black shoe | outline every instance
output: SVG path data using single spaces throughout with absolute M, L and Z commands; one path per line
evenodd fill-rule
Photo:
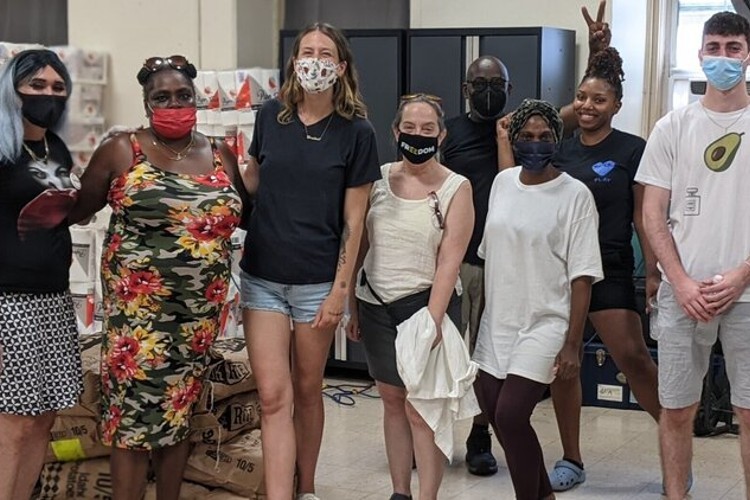
M 412 496 L 399 493 L 393 493 L 389 500 L 412 500 Z
M 465 459 L 468 470 L 471 474 L 479 476 L 487 476 L 495 474 L 498 470 L 497 462 L 491 451 L 491 436 L 488 429 L 474 425 L 466 443 L 467 451 Z

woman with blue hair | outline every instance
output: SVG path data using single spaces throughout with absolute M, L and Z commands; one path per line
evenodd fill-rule
M 71 238 L 65 218 L 76 197 L 71 176 L 72 159 L 62 140 L 51 130 L 63 115 L 71 87 L 71 81 L 64 65 L 53 52 L 46 50 L 28 50 L 20 53 L 8 62 L 0 75 L 0 398 L 0 498 L 28 499 L 38 478 L 47 448 L 49 433 L 57 411 L 74 406 L 82 389 L 81 370 L 75 314 L 69 291 L 69 268 L 71 260 Z M 34 219 L 33 230 L 28 230 L 26 223 Z

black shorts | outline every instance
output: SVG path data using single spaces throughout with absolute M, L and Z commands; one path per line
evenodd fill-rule
M 638 311 L 636 302 L 634 282 L 632 277 L 607 277 L 607 273 L 605 269 L 605 278 L 592 286 L 589 312 L 595 312 L 610 309 L 628 309 Z
M 386 306 L 358 300 L 359 325 L 362 336 L 369 373 L 374 380 L 400 387 L 405 387 L 397 371 L 395 344 L 397 332 L 396 326 L 410 317 L 428 304 L 430 289 L 425 291 L 400 299 Z M 448 306 L 447 315 L 458 328 L 461 323 L 461 299 L 454 291 Z

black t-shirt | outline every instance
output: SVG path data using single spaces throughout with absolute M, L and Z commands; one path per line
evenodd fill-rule
M 70 231 L 65 223 L 53 229 L 34 231 L 27 234 L 25 240 L 21 241 L 17 231 L 17 219 L 22 208 L 47 188 L 71 188 L 70 172 L 72 159 L 64 143 L 53 132 L 47 132 L 49 155 L 47 163 L 33 161 L 25 148 L 15 164 L 0 163 L 0 292 L 25 293 L 49 293 L 66 291 L 69 286 L 69 272 L 72 256 Z M 43 141 L 25 141 L 38 158 L 45 158 L 45 149 Z
M 467 113 L 453 118 L 446 122 L 447 135 L 442 148 L 442 159 L 444 164 L 453 171 L 468 178 L 472 186 L 475 215 L 474 230 L 464 258 L 464 262 L 477 265 L 481 265 L 485 262 L 476 254 L 482 238 L 487 215 L 490 191 L 495 177 L 498 173 L 497 158 L 497 147 L 494 121 L 473 122 L 469 117 Z
M 310 284 L 334 281 L 344 221 L 343 214 L 345 191 L 349 188 L 369 183 L 381 178 L 374 130 L 367 119 L 357 118 L 350 120 L 334 114 L 305 129 L 295 114 L 292 123 L 282 125 L 276 119 L 282 103 L 275 99 L 266 103 L 258 112 L 249 154 L 257 160 L 260 167 L 260 175 L 254 210 L 251 216 L 241 268 L 250 274 L 274 282 L 288 284 Z M 306 133 L 321 140 L 308 140 Z
M 626 277 L 633 274 L 633 253 L 631 244 L 634 202 L 633 191 L 634 179 L 646 142 L 640 137 L 614 129 L 604 140 L 593 146 L 582 145 L 578 136 L 563 140 L 553 162 L 556 166 L 573 177 L 585 183 L 593 195 L 599 215 L 599 239 L 606 276 L 613 276 L 619 269 Z

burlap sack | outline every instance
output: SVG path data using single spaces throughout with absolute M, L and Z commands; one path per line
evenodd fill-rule
M 222 489 L 217 488 L 211 491 L 208 495 L 203 498 L 206 500 L 247 500 L 248 497 L 238 495 L 229 491 Z M 260 500 L 261 498 L 265 498 L 265 495 L 259 496 L 255 496 L 251 498 L 254 500 Z
M 181 486 L 179 500 L 204 500 L 209 494 L 211 490 L 198 484 L 187 482 L 183 482 Z M 148 483 L 144 499 L 142 500 L 157 500 L 156 489 L 156 483 Z
M 265 490 L 263 479 L 263 465 L 260 430 L 253 430 L 219 446 L 201 443 L 195 446 L 188 461 L 184 477 L 187 480 L 199 483 L 203 485 L 222 488 L 245 497 L 255 499 L 259 493 L 264 494 Z
M 57 462 L 44 465 L 40 476 L 40 483 L 41 489 L 38 498 L 39 500 L 76 499 L 91 499 L 110 500 L 112 496 L 112 482 L 110 472 L 109 461 L 106 457 L 98 459 L 63 463 Z
M 100 387 L 101 345 L 102 337 L 100 332 L 95 334 L 80 336 L 79 339 L 83 372 L 83 378 L 84 390 L 79 400 L 79 404 L 72 408 L 60 411 L 59 415 L 78 417 L 100 418 Z
M 260 404 L 257 390 L 246 393 L 238 394 L 219 402 L 212 411 L 195 412 L 191 418 L 190 424 L 192 431 L 191 441 L 196 442 L 202 442 L 206 444 L 215 444 L 228 441 L 240 434 L 260 428 Z
M 111 448 L 101 444 L 97 423 L 93 418 L 83 417 L 58 416 L 55 421 L 50 433 L 50 441 L 45 458 L 45 463 L 58 462 L 67 462 L 104 456 L 108 456 L 111 452 Z
M 210 360 L 206 375 L 206 381 L 204 391 L 213 390 L 213 401 L 219 401 L 236 394 L 250 391 L 256 389 L 256 383 L 251 370 L 244 339 L 235 338 L 217 340 L 209 351 Z

